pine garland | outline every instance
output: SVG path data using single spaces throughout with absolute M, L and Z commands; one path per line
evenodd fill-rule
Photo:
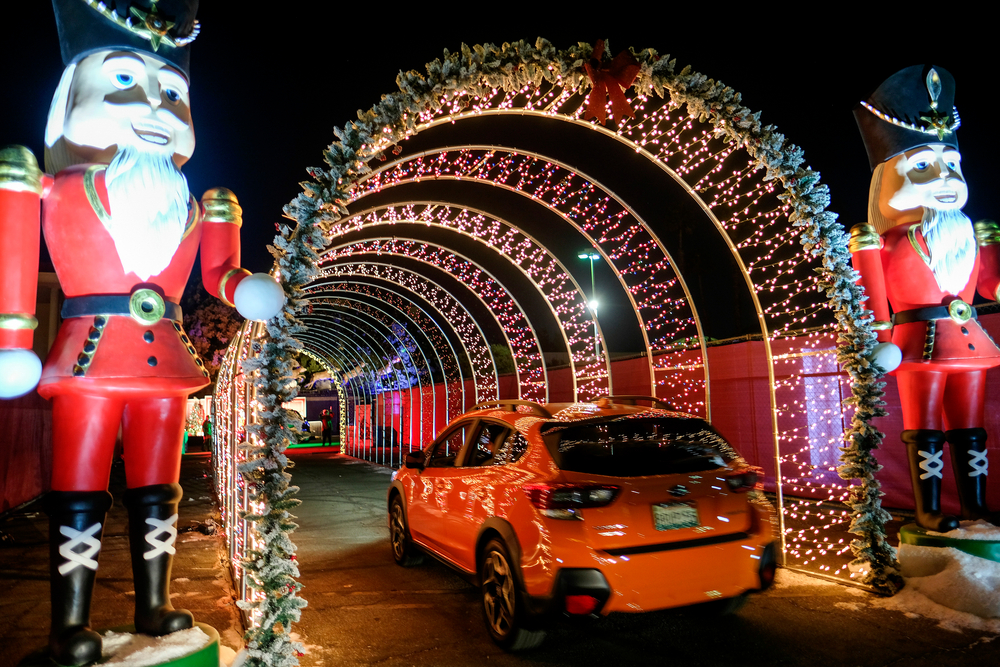
M 263 542 L 263 548 L 248 549 L 242 563 L 250 586 L 263 593 L 263 598 L 255 602 L 238 601 L 239 607 L 255 616 L 259 624 L 249 629 L 245 635 L 247 655 L 245 664 L 251 667 L 296 667 L 303 652 L 301 644 L 290 639 L 291 624 L 298 621 L 306 601 L 297 595 L 302 586 L 295 578 L 300 575 L 295 559 L 296 547 L 289 535 L 297 528 L 289 511 L 302 502 L 295 497 L 299 489 L 289 484 L 292 464 L 284 454 L 289 444 L 297 441 L 296 431 L 287 426 L 294 423 L 291 412 L 281 406 L 298 395 L 298 386 L 293 376 L 294 360 L 303 346 L 295 337 L 307 329 L 295 315 L 304 310 L 305 302 L 296 298 L 302 287 L 316 277 L 315 261 L 319 259 L 314 249 L 323 242 L 317 229 L 313 235 L 294 234 L 284 225 L 275 241 L 277 248 L 269 248 L 277 259 L 281 283 L 288 297 L 281 312 L 266 323 L 265 335 L 252 343 L 255 356 L 243 361 L 244 374 L 253 379 L 260 421 L 248 428 L 260 446 L 247 445 L 248 460 L 237 467 L 248 485 L 248 497 L 252 506 L 259 504 L 260 512 L 247 512 L 242 515 Z
M 259 357 L 246 367 L 260 371 L 256 386 L 264 404 L 259 432 L 264 440 L 259 473 L 267 478 L 258 497 L 269 499 L 271 511 L 283 515 L 273 520 L 274 530 L 285 530 L 289 492 L 283 446 L 295 436 L 286 430 L 281 402 L 294 397 L 297 387 L 289 381 L 291 355 L 302 346 L 294 337 L 304 327 L 295 316 L 303 310 L 302 289 L 316 274 L 314 263 L 329 240 L 324 236 L 347 211 L 353 185 L 372 170 L 367 164 L 416 132 L 421 112 L 438 110 L 458 95 L 488 98 L 493 90 L 512 91 L 549 82 L 583 94 L 592 85 L 583 68 L 594 48 L 585 42 L 561 51 L 542 38 L 533 45 L 523 41 L 462 47 L 426 65 L 426 76 L 412 70 L 397 76 L 398 91 L 386 95 L 368 111 L 359 111 L 357 120 L 334 130 L 336 140 L 323 152 L 327 168 L 309 167 L 310 181 L 301 183 L 303 192 L 284 208 L 286 216 L 298 224 L 280 227 L 273 250 L 289 304 L 279 317 L 269 322 Z M 852 403 L 857 408 L 843 448 L 839 473 L 845 479 L 860 479 L 861 485 L 852 488 L 849 504 L 853 512 L 851 531 L 861 537 L 852 544 L 857 563 L 869 565 L 862 581 L 885 593 L 894 591 L 895 551 L 886 541 L 885 524 L 890 517 L 881 507 L 881 489 L 874 475 L 880 468 L 873 454 L 884 436 L 869 423 L 883 414 L 881 370 L 866 360 L 875 343 L 871 313 L 863 308 L 864 295 L 849 261 L 846 233 L 829 210 L 829 190 L 804 162 L 802 149 L 786 141 L 774 126 L 761 124 L 760 115 L 743 106 L 738 92 L 687 67 L 676 73 L 676 61 L 648 49 L 633 53 L 641 68 L 633 86 L 638 92 L 666 98 L 670 108 L 685 107 L 690 116 L 711 124 L 716 134 L 746 150 L 767 180 L 779 180 L 785 190 L 778 196 L 791 207 L 790 220 L 807 252 L 821 260 L 817 284 L 825 290 L 839 325 L 838 360 L 852 377 Z

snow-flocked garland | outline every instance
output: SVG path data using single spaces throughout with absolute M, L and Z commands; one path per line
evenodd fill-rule
M 283 504 L 295 487 L 288 487 L 283 450 L 295 437 L 287 428 L 281 403 L 295 397 L 297 388 L 290 379 L 292 355 L 303 346 L 294 338 L 305 326 L 295 317 L 305 309 L 300 290 L 318 275 L 314 265 L 326 243 L 325 231 L 346 214 L 352 185 L 371 171 L 369 162 L 416 132 L 420 113 L 439 110 L 449 96 L 489 97 L 492 90 L 514 91 L 547 82 L 584 93 L 593 85 L 584 70 L 594 48 L 584 42 L 562 51 L 541 38 L 533 45 L 524 41 L 462 48 L 428 64 L 426 76 L 410 70 L 397 76 L 398 92 L 385 95 L 380 102 L 345 126 L 334 130 L 337 139 L 323 154 L 328 167 L 307 169 L 313 180 L 302 183 L 304 191 L 285 207 L 285 215 L 298 224 L 280 226 L 272 249 L 289 302 L 281 314 L 269 323 L 257 357 L 248 362 L 247 371 L 259 369 L 255 384 L 263 408 L 258 431 L 265 445 L 254 453 L 267 475 L 284 475 L 284 483 L 274 486 L 275 499 Z M 672 108 L 686 107 L 689 116 L 712 124 L 717 135 L 745 149 L 759 169 L 766 170 L 764 180 L 779 180 L 785 191 L 778 196 L 793 210 L 788 220 L 799 230 L 799 240 L 809 254 L 819 259 L 817 286 L 826 293 L 838 323 L 838 361 L 850 376 L 855 414 L 846 433 L 838 472 L 843 479 L 861 481 L 851 488 L 848 504 L 854 512 L 850 531 L 860 537 L 852 542 L 856 565 L 864 572 L 861 582 L 889 594 L 897 589 L 895 549 L 886 542 L 885 525 L 890 516 L 881 506 L 882 492 L 874 474 L 881 468 L 873 455 L 884 436 L 870 422 L 883 414 L 881 370 L 866 359 L 876 342 L 862 287 L 858 286 L 847 248 L 847 235 L 830 210 L 828 187 L 819 183 L 819 174 L 803 164 L 803 149 L 790 143 L 772 125 L 761 125 L 760 115 L 743 106 L 738 92 L 686 67 L 676 73 L 675 62 L 648 49 L 632 53 L 641 69 L 632 86 L 637 92 L 665 97 Z M 271 497 L 266 483 L 260 497 Z

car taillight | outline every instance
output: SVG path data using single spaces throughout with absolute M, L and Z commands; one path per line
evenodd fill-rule
M 744 468 L 727 477 L 726 482 L 730 490 L 737 492 L 746 492 L 752 490 L 759 490 L 763 488 L 763 470 L 755 466 Z
M 602 601 L 590 595 L 565 595 L 565 611 L 571 615 L 585 615 L 592 614 L 598 607 Z
M 569 519 L 576 518 L 576 510 L 589 507 L 598 507 L 605 506 L 611 503 L 619 492 L 620 487 L 609 485 L 551 484 L 530 484 L 523 487 L 529 500 L 542 514 L 551 518 Z

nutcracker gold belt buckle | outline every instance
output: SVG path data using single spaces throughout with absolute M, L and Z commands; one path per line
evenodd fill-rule
M 165 306 L 163 298 L 156 292 L 150 289 L 143 288 L 135 291 L 131 294 L 129 301 L 129 312 L 132 318 L 138 322 L 144 324 L 153 324 L 159 321 L 163 316 L 165 312 Z
M 949 303 L 947 308 L 950 318 L 955 322 L 961 324 L 965 324 L 971 319 L 973 312 L 972 307 L 961 299 L 955 299 Z

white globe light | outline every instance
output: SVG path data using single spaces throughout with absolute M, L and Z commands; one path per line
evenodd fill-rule
M 237 287 L 234 294 L 234 304 L 240 314 L 248 320 L 264 321 L 273 317 L 279 313 L 285 302 L 285 295 L 280 285 L 270 275 L 263 273 L 256 273 L 242 280 Z
M 873 349 L 871 355 L 871 360 L 880 366 L 887 373 L 896 369 L 901 364 L 901 350 L 896 344 L 889 342 L 876 344 Z
M 37 384 L 41 376 L 42 366 L 40 360 L 33 351 L 20 349 L 2 349 L 0 353 L 0 398 L 6 399 L 19 397 L 31 391 Z

